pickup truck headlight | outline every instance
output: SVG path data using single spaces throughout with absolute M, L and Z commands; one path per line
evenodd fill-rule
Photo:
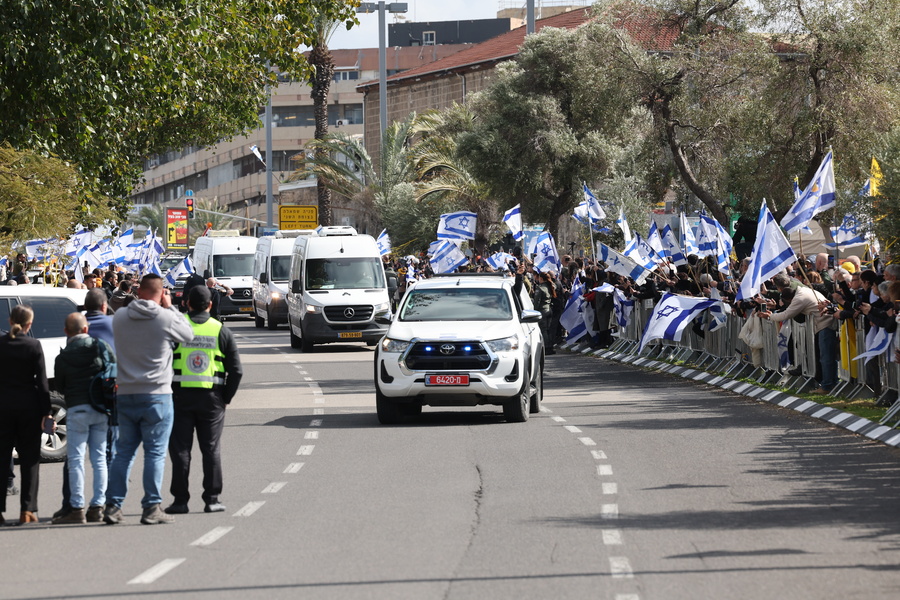
M 507 352 L 519 349 L 519 341 L 518 336 L 515 335 L 507 338 L 486 341 L 486 343 L 493 352 Z
M 322 307 L 317 305 L 310 304 L 306 304 L 306 309 L 307 313 L 314 314 L 318 314 L 322 312 Z
M 388 353 L 401 353 L 409 347 L 410 342 L 406 341 L 397 340 L 385 337 L 382 341 L 381 344 L 382 351 Z

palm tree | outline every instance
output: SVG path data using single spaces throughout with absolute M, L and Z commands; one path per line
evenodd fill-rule
M 328 96 L 331 82 L 334 72 L 334 65 L 332 55 L 328 47 L 328 41 L 341 22 L 320 14 L 313 18 L 316 38 L 307 61 L 312 68 L 309 82 L 314 109 L 315 133 L 315 140 L 322 140 L 328 135 Z M 317 192 L 320 224 L 324 226 L 333 225 L 333 217 L 331 203 L 331 191 L 321 179 L 317 183 Z M 325 150 L 317 149 L 316 154 L 320 153 Z

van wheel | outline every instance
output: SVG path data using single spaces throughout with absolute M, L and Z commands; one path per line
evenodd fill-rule
M 265 319 L 255 314 L 254 315 L 255 326 L 256 328 L 260 328 L 264 327 Z
M 300 349 L 302 344 L 300 338 L 294 334 L 293 327 L 289 318 L 288 323 L 290 338 L 290 344 L 292 348 L 296 349 Z
M 266 320 L 266 326 L 268 330 L 276 330 L 278 325 L 271 316 L 268 316 Z M 270 307 L 267 311 L 267 316 L 272 314 Z
M 530 380 L 526 372 L 521 390 L 516 395 L 509 398 L 504 402 L 503 407 L 504 416 L 508 422 L 520 423 L 528 421 L 529 415 L 530 393 L 531 389 Z
M 41 433 L 41 458 L 43 462 L 56 462 L 61 461 L 66 457 L 67 451 L 67 410 L 64 398 L 59 392 L 51 391 L 51 408 L 53 417 L 57 424 L 57 431 L 50 435 Z
M 312 353 L 314 350 L 314 343 L 305 336 L 301 338 L 301 345 L 303 353 Z

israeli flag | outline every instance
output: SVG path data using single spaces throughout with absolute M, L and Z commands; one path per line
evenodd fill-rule
M 664 245 L 661 238 L 659 229 L 655 220 L 651 220 L 651 225 L 648 232 L 647 241 L 656 254 L 663 258 L 667 258 Z
M 147 268 L 146 274 L 152 274 L 157 275 L 161 277 L 162 275 L 160 270 L 158 261 L 152 261 Z
M 681 247 L 683 250 L 685 255 L 698 254 L 698 247 L 691 227 L 684 212 L 680 212 L 680 217 Z
M 639 354 L 651 340 L 664 339 L 680 341 L 683 331 L 690 322 L 704 311 L 714 305 L 718 301 L 705 298 L 697 298 L 679 295 L 666 292 L 654 309 L 644 331 L 639 348 Z
M 650 276 L 651 272 L 627 257 L 610 248 L 601 242 L 597 242 L 597 259 L 607 264 L 607 270 L 633 279 L 638 285 L 642 285 L 646 280 Z
M 830 248 L 837 248 L 841 249 L 846 247 L 868 243 L 867 242 L 865 235 L 859 231 L 859 222 L 851 215 L 845 215 L 842 223 L 839 228 L 832 227 L 831 230 L 834 242 L 824 244 Z
M 818 214 L 835 206 L 836 198 L 832 152 L 829 151 L 810 183 L 781 221 L 781 225 L 789 234 L 797 232 L 807 225 L 812 218 Z
M 573 343 L 582 337 L 587 333 L 587 329 L 584 318 L 582 293 L 583 294 L 584 288 L 579 278 L 576 278 L 572 286 L 571 292 L 563 311 L 560 316 L 560 324 L 567 332 L 566 343 Z
M 549 231 L 544 231 L 538 237 L 536 243 L 536 253 L 534 269 L 539 272 L 548 272 L 559 273 L 560 269 L 560 261 L 555 242 Z
M 883 328 L 872 325 L 866 336 L 865 352 L 856 356 L 854 360 L 864 359 L 867 364 L 872 358 L 876 358 L 880 356 L 891 348 L 894 335 L 893 333 L 889 333 Z
M 264 161 L 259 149 L 257 145 L 251 145 L 249 148 L 251 151 L 258 159 L 263 165 L 266 165 L 265 161 Z
M 514 241 L 519 241 L 524 237 L 521 213 L 520 204 L 517 205 L 505 212 L 502 220 L 509 229 Z
M 630 242 L 632 238 L 632 234 L 624 212 L 624 206 L 620 206 L 620 211 L 616 223 L 623 232 L 624 239 L 626 242 Z
M 674 233 L 669 225 L 666 224 L 660 236 L 664 247 L 664 255 L 672 261 L 676 266 L 687 264 L 686 258 L 680 246 L 676 240 Z
M 36 259 L 40 260 L 44 258 L 47 250 L 47 246 L 53 241 L 49 239 L 37 239 L 26 241 L 25 246 L 25 252 L 28 259 Z
M 597 233 L 605 233 L 609 231 L 609 228 L 603 227 L 598 221 L 592 222 L 587 215 L 587 206 L 582 201 L 574 210 L 574 211 L 571 217 L 584 226 L 590 226 L 593 231 Z
M 631 317 L 635 303 L 634 299 L 628 299 L 622 291 L 616 288 L 613 295 L 614 303 L 614 310 L 616 322 L 622 329 L 626 328 Z
M 486 259 L 486 262 L 494 269 L 498 271 L 508 271 L 508 263 L 515 258 L 511 254 L 504 252 L 497 252 Z
M 635 234 L 631 241 L 627 244 L 623 252 L 624 255 L 645 269 L 652 270 L 662 261 L 656 254 L 645 240 L 639 234 Z
M 377 246 L 379 250 L 381 257 L 391 253 L 391 241 L 387 232 L 385 228 L 379 235 L 376 241 Z
M 791 335 L 791 319 L 786 319 L 788 320 L 781 321 L 777 339 L 777 344 L 779 355 L 779 364 L 782 369 L 786 368 L 790 363 L 789 350 L 789 342 Z
M 736 296 L 736 300 L 747 300 L 759 293 L 762 283 L 781 271 L 796 260 L 794 252 L 768 208 L 764 199 L 759 213 L 756 239 L 750 258 L 750 263 Z
M 700 219 L 696 240 L 698 249 L 697 255 L 701 257 L 711 256 L 715 256 L 717 252 L 717 232 L 712 219 L 708 217 L 704 210 L 699 213 Z
M 166 274 L 164 280 L 164 285 L 173 288 L 175 287 L 177 280 L 180 276 L 188 276 L 194 273 L 195 270 L 190 257 L 185 257 L 183 261 L 170 269 Z
M 605 219 L 606 215 L 597 199 L 587 186 L 585 182 L 583 182 L 583 186 L 584 204 L 588 215 L 593 223 Z
M 429 246 L 425 254 L 430 257 L 434 255 L 442 244 L 441 240 L 437 240 L 429 244 Z
M 432 269 L 436 274 L 452 272 L 469 261 L 466 257 L 455 244 L 446 239 L 437 249 L 430 261 Z
M 710 299 L 718 301 L 709 308 L 710 325 L 707 331 L 713 332 L 727 325 L 727 316 L 731 314 L 731 308 L 722 301 L 721 295 L 716 287 L 710 290 Z
M 477 217 L 476 213 L 465 211 L 460 211 L 452 213 L 441 214 L 440 221 L 437 231 L 437 238 L 441 240 L 453 239 L 460 240 L 468 239 L 474 241 Z
M 730 257 L 733 247 L 733 243 L 729 234 L 717 220 L 701 212 L 700 215 L 700 227 L 704 240 L 701 244 L 698 239 L 698 245 L 700 249 L 700 256 L 714 256 L 717 260 L 717 267 L 720 271 L 727 272 L 730 270 Z M 708 245 L 704 250 L 704 244 Z

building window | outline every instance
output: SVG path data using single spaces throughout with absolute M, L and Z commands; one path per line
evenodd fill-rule
M 423 45 L 436 45 L 436 40 L 435 31 L 424 31 L 423 34 Z
M 333 81 L 338 82 L 342 81 L 357 80 L 359 79 L 359 72 L 354 70 L 344 70 L 340 71 L 335 71 L 333 77 Z

